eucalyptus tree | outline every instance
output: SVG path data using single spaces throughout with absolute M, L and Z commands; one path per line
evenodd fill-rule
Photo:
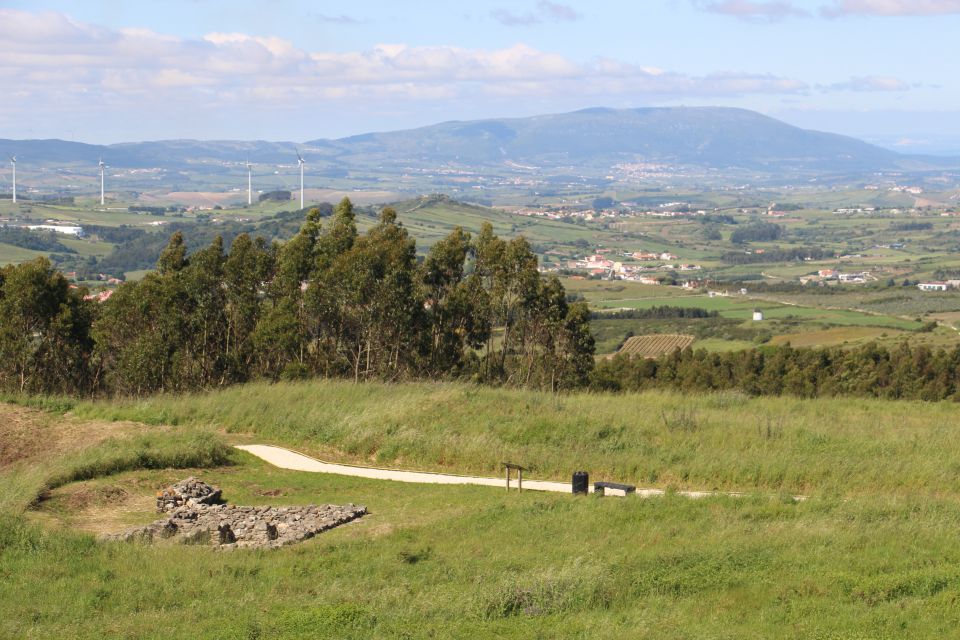
M 89 333 L 93 315 L 92 304 L 82 299 L 83 290 L 72 289 L 64 276 L 54 269 L 45 257 L 33 261 L 0 269 L 0 387 L 16 392 L 73 393 L 85 391 L 89 384 L 89 365 L 93 344 Z
M 466 274 L 468 257 L 474 252 L 470 234 L 457 226 L 449 235 L 432 246 L 422 265 L 422 284 L 425 300 L 426 321 L 429 327 L 429 342 L 426 359 L 431 373 L 435 375 L 460 374 L 471 353 L 486 344 L 491 334 L 491 324 L 489 295 L 483 287 L 481 277 L 478 273 Z

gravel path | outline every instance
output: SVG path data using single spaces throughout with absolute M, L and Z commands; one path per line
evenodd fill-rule
M 275 466 L 285 469 L 310 472 L 327 473 L 357 477 L 415 483 L 440 484 L 465 484 L 497 487 L 502 489 L 505 485 L 504 478 L 477 477 L 427 472 L 416 472 L 327 463 L 284 448 L 267 445 L 238 445 L 237 448 L 252 454 Z M 532 490 L 571 493 L 571 483 L 561 482 L 523 479 L 523 488 Z M 636 495 L 643 497 L 663 496 L 664 490 L 637 488 Z M 717 492 L 681 491 L 677 494 L 693 498 L 700 498 L 715 495 Z M 607 490 L 608 495 L 623 495 L 621 491 Z M 511 484 L 511 488 L 516 486 L 515 474 Z M 743 494 L 727 493 L 725 495 L 737 496 Z M 588 489 L 593 492 L 593 484 Z

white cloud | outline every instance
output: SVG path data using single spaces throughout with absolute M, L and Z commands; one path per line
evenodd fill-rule
M 791 2 L 779 0 L 775 1 L 733 0 L 694 0 L 694 5 L 705 11 L 732 16 L 743 20 L 755 22 L 773 22 L 790 17 L 808 17 L 809 13 L 794 6 Z
M 74 21 L 64 15 L 0 9 L 0 77 L 15 77 L 20 95 L 7 97 L 5 109 L 37 109 L 53 101 L 68 106 L 73 99 L 135 108 L 149 99 L 152 105 L 196 104 L 201 97 L 203 106 L 297 102 L 305 106 L 312 100 L 347 101 L 382 98 L 415 102 L 508 94 L 539 99 L 571 95 L 641 99 L 669 97 L 727 97 L 755 93 L 778 94 L 804 92 L 808 87 L 800 81 L 762 74 L 723 73 L 693 76 L 607 58 L 582 63 L 522 44 L 496 49 L 472 49 L 450 46 L 413 46 L 386 43 L 361 52 L 306 51 L 283 39 L 235 33 L 210 33 L 198 39 L 177 38 L 142 29 L 110 29 Z M 545 9 L 563 14 L 565 5 L 540 3 Z
M 825 88 L 829 90 L 842 91 L 869 92 L 892 92 L 907 91 L 911 88 L 910 84 L 898 78 L 886 76 L 858 76 L 853 77 L 846 81 L 829 85 Z
M 827 17 L 836 17 L 856 15 L 869 16 L 930 16 L 954 14 L 960 14 L 960 0 L 834 0 L 833 4 L 824 6 L 820 12 Z
M 848 16 L 884 16 L 888 17 L 909 16 L 933 16 L 955 14 L 960 14 L 960 0 L 833 0 L 828 4 L 820 5 L 819 14 L 827 19 Z M 747 21 L 769 23 L 792 17 L 811 17 L 811 13 L 790 0 L 691 0 L 694 6 L 704 11 L 731 16 Z
M 493 10 L 490 15 L 498 22 L 506 26 L 529 26 L 549 22 L 567 22 L 580 20 L 583 16 L 573 8 L 567 5 L 547 0 L 542 0 L 536 4 L 535 10 L 522 13 L 517 13 L 501 8 Z

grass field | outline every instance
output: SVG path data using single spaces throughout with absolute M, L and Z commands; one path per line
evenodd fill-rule
M 871 327 L 854 327 L 849 326 L 821 330 L 778 335 L 771 339 L 770 344 L 781 345 L 789 344 L 795 347 L 821 347 L 839 344 L 853 344 L 874 341 L 881 341 L 887 338 L 895 340 L 906 334 L 901 331 Z
M 954 540 L 960 521 L 960 453 L 956 449 L 952 405 L 838 400 L 749 399 L 733 395 L 683 397 L 666 394 L 561 397 L 454 385 L 361 385 L 315 382 L 279 385 L 253 385 L 205 395 L 117 402 L 29 401 L 53 413 L 0 404 L 0 637 L 309 638 L 638 638 L 816 637 L 821 638 L 949 638 L 959 623 L 960 555 Z M 271 552 L 215 553 L 204 547 L 97 544 L 90 534 L 150 520 L 152 491 L 192 473 L 223 487 L 226 499 L 237 504 L 360 503 L 371 514 L 301 545 Z M 279 470 L 239 452 L 219 454 L 223 440 L 287 443 L 324 457 L 420 468 L 496 473 L 500 458 L 533 465 L 536 477 L 568 477 L 571 469 L 589 468 L 593 479 L 612 478 L 650 485 L 737 488 L 758 494 L 739 498 L 597 499 L 470 487 L 414 485 Z M 800 503 L 781 497 L 800 489 L 812 497 Z
M 37 257 L 47 255 L 47 252 L 38 251 L 27 249 L 4 243 L 0 243 L 0 266 L 7 264 L 27 262 Z

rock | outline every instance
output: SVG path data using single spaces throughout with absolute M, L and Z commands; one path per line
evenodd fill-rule
M 221 489 L 212 486 L 194 477 L 190 477 L 157 493 L 157 512 L 170 512 L 184 505 L 189 506 L 200 504 L 213 504 L 220 500 Z

